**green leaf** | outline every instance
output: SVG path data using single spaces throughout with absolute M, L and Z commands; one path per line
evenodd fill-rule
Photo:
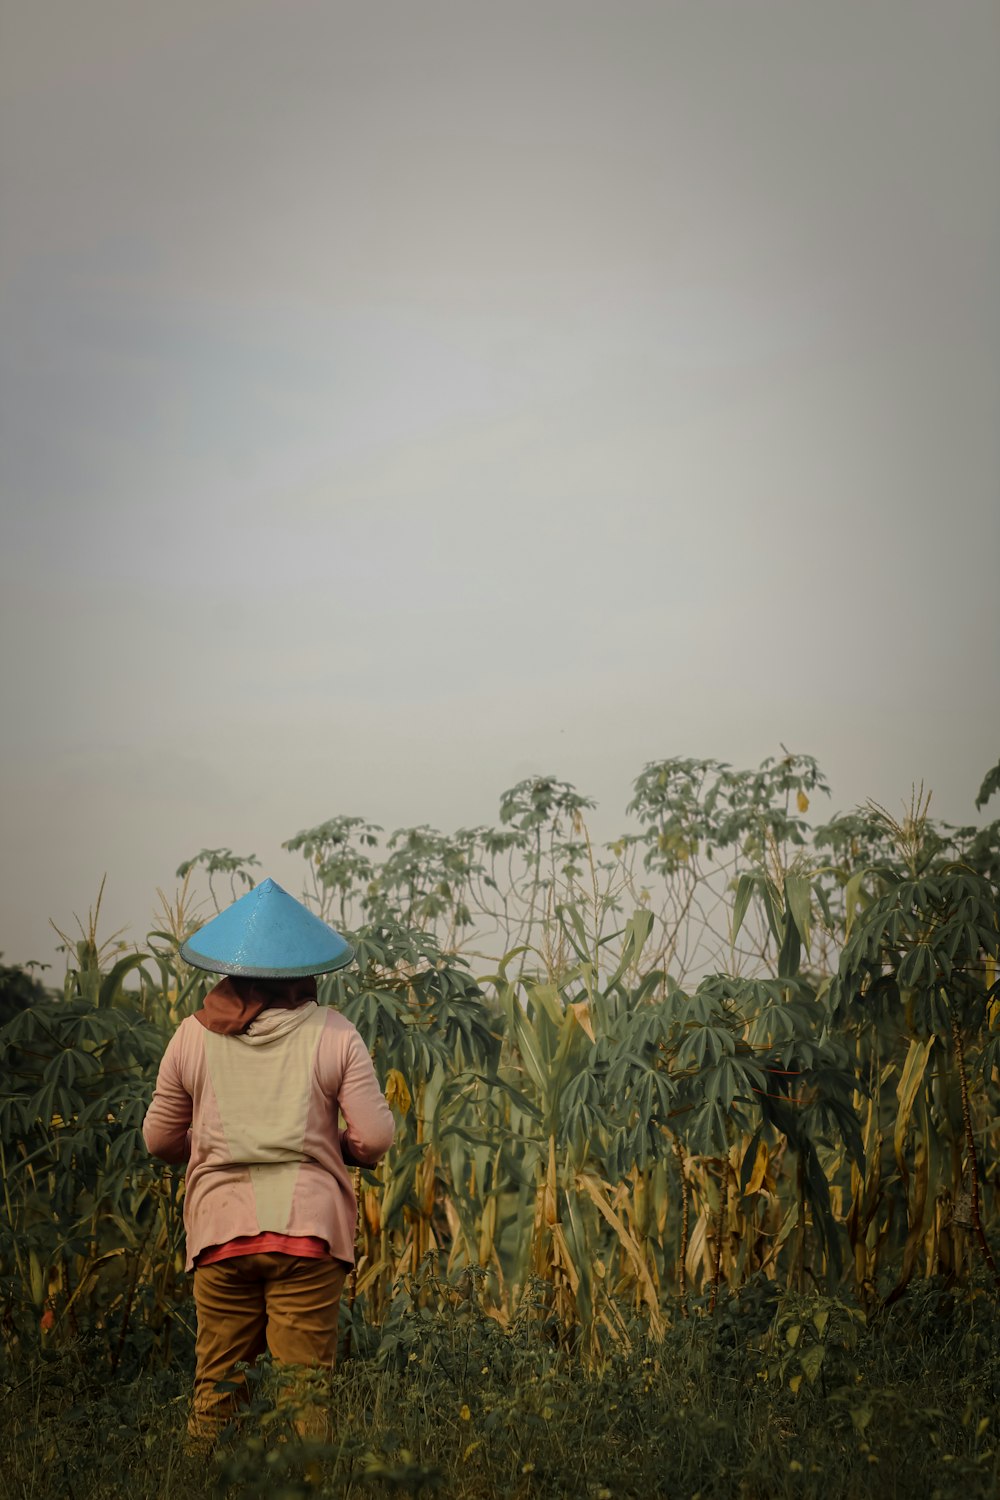
M 539 1011 L 544 1011 L 555 1026 L 561 1028 L 565 1015 L 558 988 L 555 984 L 547 983 L 529 986 L 527 993 L 529 998 Z
M 743 923 L 756 882 L 756 877 L 749 874 L 743 874 L 738 881 L 733 912 L 731 941 L 734 945 Z
M 792 979 L 799 972 L 801 956 L 801 936 L 795 919 L 790 909 L 785 911 L 784 924 L 784 937 L 778 961 L 778 976 L 785 979 Z
M 556 906 L 556 915 L 565 934 L 580 959 L 588 962 L 593 956 L 589 944 L 585 925 L 578 909 L 574 904 L 567 903 Z M 567 926 L 567 916 L 572 926 L 573 932 Z
M 814 1384 L 821 1370 L 825 1357 L 826 1349 L 823 1344 L 815 1343 L 804 1351 L 800 1357 L 800 1365 L 803 1372 L 810 1385 Z
M 515 1001 L 512 1014 L 515 1043 L 525 1064 L 526 1069 L 540 1095 L 545 1098 L 548 1092 L 549 1078 L 549 1070 L 541 1050 L 537 1036 L 519 1004 Z
M 624 972 L 638 959 L 652 929 L 653 915 L 647 908 L 639 907 L 626 924 L 620 960 L 607 982 L 607 988 L 611 989 L 619 980 Z
M 146 959 L 146 955 L 140 953 L 130 955 L 118 961 L 103 980 L 101 984 L 98 999 L 98 1008 L 107 1008 L 112 1005 L 121 987 L 121 982 L 127 973 L 136 968 L 140 968 Z
M 769 881 L 765 879 L 759 883 L 770 928 L 776 942 L 781 945 L 783 938 L 782 915 L 777 902 L 774 890 Z
M 810 947 L 811 913 L 811 890 L 809 881 L 800 875 L 788 874 L 785 880 L 785 891 L 787 906 L 791 913 L 805 949 L 808 955 Z
M 861 894 L 863 882 L 868 872 L 864 868 L 853 873 L 846 882 L 844 889 L 845 913 L 845 940 L 850 937 L 856 914 L 856 910 Z
M 975 801 L 976 809 L 983 809 L 996 792 L 1000 790 L 1000 761 L 999 763 L 988 772 L 983 781 Z

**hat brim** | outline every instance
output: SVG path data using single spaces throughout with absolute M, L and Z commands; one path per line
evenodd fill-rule
M 301 978 L 333 972 L 349 965 L 355 958 L 354 949 L 348 944 L 345 952 L 324 963 L 292 967 L 261 967 L 227 962 L 198 952 L 188 941 L 179 949 L 182 960 L 192 966 L 213 973 L 252 978 Z

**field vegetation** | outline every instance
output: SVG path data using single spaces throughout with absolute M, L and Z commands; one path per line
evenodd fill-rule
M 183 1267 L 183 1174 L 148 1159 L 139 1130 L 166 1037 L 214 981 L 177 957 L 186 933 L 263 876 L 255 857 L 208 849 L 186 862 L 140 951 L 100 937 L 98 904 L 67 945 L 67 981 L 56 995 L 14 970 L 0 969 L 0 1163 L 4 1195 L 0 1234 L 2 1496 L 360 1495 L 399 1490 L 464 1496 L 995 1495 L 998 1485 L 1000 1133 L 1000 823 L 953 828 L 934 820 L 921 790 L 898 815 L 873 805 L 820 821 L 815 807 L 828 790 L 815 760 L 786 752 L 751 771 L 678 758 L 648 765 L 634 782 L 629 831 L 597 848 L 587 832 L 588 799 L 554 777 L 529 778 L 503 795 L 497 828 L 384 830 L 342 815 L 287 841 L 304 859 L 304 898 L 356 944 L 357 964 L 320 982 L 320 995 L 359 1026 L 397 1118 L 397 1142 L 377 1172 L 358 1172 L 358 1261 L 342 1305 L 342 1351 L 333 1394 L 339 1440 L 319 1451 L 287 1440 L 266 1365 L 252 1372 L 252 1410 L 207 1468 L 185 1459 L 181 1441 L 192 1361 L 193 1309 Z M 983 780 L 978 809 L 1000 789 L 1000 765 Z

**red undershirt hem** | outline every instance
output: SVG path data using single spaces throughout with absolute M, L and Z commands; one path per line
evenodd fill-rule
M 272 1232 L 265 1232 L 257 1235 L 238 1237 L 218 1245 L 208 1247 L 198 1255 L 195 1264 L 200 1267 L 243 1255 L 263 1253 L 278 1253 L 296 1257 L 322 1259 L 334 1258 L 325 1240 L 314 1236 L 293 1236 Z

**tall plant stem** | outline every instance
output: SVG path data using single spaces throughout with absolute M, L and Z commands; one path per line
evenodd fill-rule
M 357 1293 L 358 1273 L 358 1255 L 359 1247 L 356 1243 L 354 1259 L 350 1275 L 348 1304 L 349 1312 L 348 1326 L 345 1336 L 343 1355 L 344 1360 L 350 1359 L 352 1350 L 353 1316 Z M 361 1171 L 358 1167 L 354 1172 L 354 1183 L 355 1197 L 360 1211 L 362 1204 L 362 1184 Z M 358 1213 L 358 1227 L 356 1231 L 356 1241 L 360 1234 L 362 1214 Z
M 121 1327 L 111 1359 L 111 1374 L 116 1374 L 124 1349 L 136 1293 L 142 1268 L 142 1261 L 156 1221 L 154 1215 L 150 1220 L 142 1239 L 136 1248 L 134 1262 L 124 1303 Z
M 1000 1274 L 989 1246 L 981 1220 L 979 1190 L 979 1167 L 971 1116 L 967 1075 L 961 1031 L 957 1017 L 952 1009 L 951 1020 L 951 1031 L 958 1066 L 964 1129 L 968 1154 L 971 1185 L 970 1194 L 970 1213 L 974 1230 L 996 1285 L 1000 1288 Z
M 803 1157 L 801 1151 L 797 1155 L 796 1175 L 798 1211 L 797 1241 L 794 1264 L 790 1274 L 795 1276 L 795 1287 L 801 1293 L 805 1291 L 805 1251 L 807 1227 L 806 1222 L 805 1175 Z
M 686 1260 L 689 1238 L 689 1186 L 686 1174 L 683 1150 L 679 1139 L 675 1138 L 674 1149 L 677 1160 L 681 1191 L 682 1208 L 679 1264 L 678 1271 L 678 1283 L 682 1316 L 687 1318 L 689 1313 L 687 1295 Z
M 13 1232 L 12 1237 L 12 1245 L 16 1267 L 23 1287 L 28 1285 L 30 1279 L 26 1271 L 19 1247 L 19 1237 L 16 1231 L 14 1214 L 9 1189 L 7 1163 L 2 1140 L 0 1140 L 0 1179 L 2 1179 L 4 1202 L 9 1223 Z
M 709 1312 L 714 1312 L 717 1303 L 721 1277 L 722 1253 L 722 1244 L 728 1198 L 729 1174 L 729 1163 L 727 1158 L 724 1165 L 720 1197 L 720 1205 L 717 1226 L 714 1269 Z

